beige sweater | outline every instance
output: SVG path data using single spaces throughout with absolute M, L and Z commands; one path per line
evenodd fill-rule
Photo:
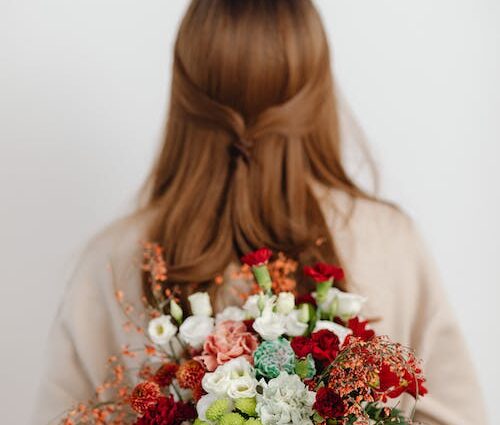
M 346 195 L 336 191 L 319 190 L 318 194 L 329 226 L 351 282 L 350 291 L 369 297 L 364 312 L 365 317 L 381 319 L 373 325 L 377 331 L 413 348 L 423 360 L 429 394 L 417 404 L 416 420 L 429 425 L 483 425 L 487 422 L 475 373 L 455 318 L 448 304 L 435 268 L 411 220 L 392 207 L 371 201 L 359 200 L 355 202 L 350 220 L 345 220 L 353 204 Z M 141 246 L 147 217 L 136 216 L 116 223 L 91 242 L 73 276 L 51 332 L 46 371 L 41 386 L 33 424 L 43 425 L 77 401 L 87 400 L 106 375 L 106 360 L 110 355 L 118 353 L 124 344 L 140 345 L 141 341 L 130 341 L 131 335 L 124 332 L 122 326 L 125 320 L 115 299 L 114 293 L 116 288 L 123 290 L 127 299 L 136 301 L 140 306 L 141 287 L 139 269 L 141 258 Z M 246 286 L 246 282 L 231 280 L 229 269 L 216 308 L 240 302 L 233 289 Z

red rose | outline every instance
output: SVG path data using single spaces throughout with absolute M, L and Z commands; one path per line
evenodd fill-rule
M 367 321 L 360 321 L 358 317 L 354 317 L 347 322 L 347 327 L 353 331 L 352 336 L 360 338 L 364 341 L 371 339 L 375 334 L 374 330 L 369 329 L 365 329 L 369 322 Z
M 242 263 L 252 267 L 253 266 L 257 266 L 262 265 L 267 263 L 272 255 L 272 251 L 267 248 L 262 248 L 255 251 L 249 253 L 242 257 L 241 260 Z
M 130 397 L 129 402 L 132 408 L 137 412 L 143 414 L 147 410 L 155 406 L 162 395 L 159 385 L 155 382 L 148 381 L 140 383 L 134 388 Z
M 307 337 L 303 336 L 296 336 L 298 337 L 294 337 L 291 341 L 291 346 L 298 358 L 305 358 L 306 356 L 312 352 L 313 347 L 311 339 Z
M 304 268 L 304 273 L 314 279 L 318 283 L 324 282 L 330 280 L 330 279 L 341 280 L 344 278 L 344 273 L 342 268 L 324 263 L 315 263 L 314 267 L 306 266 Z
M 324 419 L 331 419 L 338 418 L 344 416 L 345 412 L 345 407 L 344 403 L 342 399 L 333 389 L 325 387 L 321 387 L 317 392 L 315 401 L 313 407 Z
M 323 329 L 315 332 L 311 335 L 312 347 L 312 355 L 314 359 L 319 361 L 325 366 L 329 364 L 336 358 L 339 351 L 339 347 L 340 343 L 339 339 L 336 334 L 326 329 Z

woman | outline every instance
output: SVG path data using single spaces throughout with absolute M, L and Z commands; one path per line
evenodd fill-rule
M 181 25 L 175 47 L 171 100 L 166 137 L 146 189 L 147 200 L 139 212 L 111 226 L 90 244 L 72 280 L 52 332 L 49 362 L 35 422 L 41 425 L 76 401 L 88 399 L 106 375 L 106 359 L 130 341 L 131 335 L 122 332 L 123 317 L 114 295 L 118 288 L 130 299 L 150 298 L 146 285 L 143 293 L 140 270 L 141 240 L 157 241 L 165 247 L 170 280 L 180 285 L 185 295 L 201 286 L 210 291 L 217 310 L 241 300 L 234 294 L 245 289 L 249 282 L 234 279 L 232 272 L 242 254 L 264 245 L 304 262 L 320 261 L 340 263 L 347 272 L 346 289 L 369 297 L 365 315 L 381 319 L 373 325 L 379 332 L 416 349 L 424 364 L 430 394 L 418 403 L 416 419 L 428 424 L 466 425 L 486 423 L 473 369 L 455 321 L 446 301 L 433 265 L 410 219 L 397 209 L 364 193 L 347 175 L 341 157 L 341 140 L 326 37 L 317 12 L 311 0 L 193 0 Z M 224 272 L 224 283 L 215 287 L 214 278 Z

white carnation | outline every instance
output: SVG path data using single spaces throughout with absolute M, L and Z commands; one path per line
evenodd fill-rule
M 262 394 L 257 393 L 257 404 L 256 409 L 263 425 L 312 425 L 312 419 L 313 411 L 312 407 L 315 400 L 315 392 L 308 390 L 304 384 L 297 375 L 290 375 L 285 372 L 281 372 L 277 378 L 272 379 L 267 383 L 262 379 L 259 384 L 262 388 Z
M 170 340 L 177 332 L 177 327 L 173 324 L 169 315 L 163 315 L 151 320 L 148 325 L 148 333 L 153 342 L 159 345 L 163 345 L 167 344 Z
M 201 348 L 205 340 L 209 334 L 213 331 L 214 325 L 214 319 L 210 317 L 202 316 L 189 316 L 182 324 L 179 328 L 179 334 L 182 340 L 193 348 L 197 349 Z

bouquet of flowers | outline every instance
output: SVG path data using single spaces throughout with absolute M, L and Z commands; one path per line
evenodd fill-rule
M 95 400 L 76 406 L 59 422 L 65 425 L 93 424 L 179 425 L 185 422 L 197 425 L 289 425 L 410 424 L 412 420 L 388 402 L 406 393 L 417 399 L 425 394 L 424 379 L 419 362 L 411 351 L 386 337 L 378 336 L 359 315 L 366 298 L 341 291 L 334 286 L 335 281 L 344 279 L 342 268 L 322 263 L 304 267 L 303 272 L 316 283 L 315 291 L 304 296 L 296 296 L 294 274 L 297 264 L 281 255 L 271 262 L 272 252 L 266 247 L 242 257 L 242 273 L 254 277 L 254 288 L 241 307 L 230 306 L 214 316 L 209 295 L 198 291 L 188 297 L 191 313 L 186 317 L 175 289 L 164 289 L 167 275 L 162 248 L 154 244 L 146 244 L 143 268 L 148 274 L 156 302 L 155 308 L 149 306 L 146 329 L 131 319 L 132 306 L 125 303 L 122 292 L 117 291 L 117 297 L 129 319 L 125 326 L 143 333 L 148 342 L 139 348 L 124 347 L 122 355 L 133 358 L 145 357 L 137 368 L 125 368 L 115 356 L 109 359 L 111 370 L 110 378 L 96 392 Z

